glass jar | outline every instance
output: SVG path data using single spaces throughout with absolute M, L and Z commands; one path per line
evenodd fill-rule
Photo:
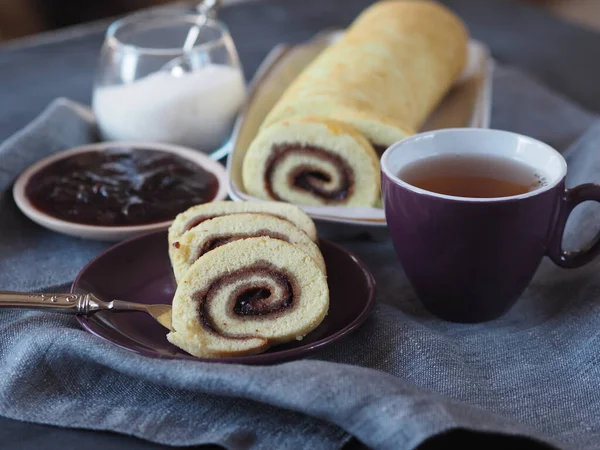
M 193 148 L 209 154 L 216 158 L 223 156 L 237 114 L 245 98 L 246 91 L 243 72 L 234 43 L 225 25 L 219 21 L 199 14 L 169 13 L 131 15 L 115 22 L 108 29 L 102 49 L 94 87 L 92 105 L 103 140 L 164 142 Z

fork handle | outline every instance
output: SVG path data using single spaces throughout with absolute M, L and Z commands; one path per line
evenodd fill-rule
M 113 300 L 109 302 L 104 302 L 91 293 L 84 294 L 62 293 L 57 294 L 51 293 L 28 293 L 8 291 L 0 291 L 0 309 L 5 308 L 14 308 L 40 310 L 50 310 L 69 314 L 84 315 L 90 315 L 99 311 L 145 311 L 144 305 L 118 300 Z
M 0 291 L 0 308 L 17 308 L 22 309 L 45 310 L 70 314 L 83 315 L 89 315 L 95 312 L 103 310 L 111 309 L 110 304 L 102 301 L 97 298 L 92 294 L 54 293 L 30 293 L 6 291 Z

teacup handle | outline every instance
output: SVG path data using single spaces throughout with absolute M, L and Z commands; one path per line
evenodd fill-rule
M 562 241 L 564 232 L 568 218 L 575 207 L 580 204 L 586 201 L 593 201 L 600 202 L 600 185 L 591 184 L 583 184 L 571 189 L 567 189 L 564 194 L 563 201 L 556 228 L 548 249 L 548 255 L 554 263 L 562 267 L 569 268 L 574 268 L 582 266 L 594 259 L 600 252 L 600 232 L 596 234 L 594 238 L 579 250 L 573 251 L 565 251 L 562 247 Z

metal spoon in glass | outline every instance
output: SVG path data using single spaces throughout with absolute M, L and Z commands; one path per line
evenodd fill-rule
M 189 30 L 182 48 L 183 55 L 172 60 L 165 64 L 161 69 L 161 70 L 170 72 L 173 76 L 182 76 L 183 74 L 192 70 L 192 64 L 189 58 L 189 52 L 194 48 L 202 27 L 206 24 L 207 20 L 216 16 L 216 13 L 221 4 L 222 0 L 205 0 L 197 5 L 196 9 L 200 15 L 199 21 L 193 26 Z
M 42 293 L 26 293 L 7 291 L 0 291 L 0 308 L 11 308 L 41 310 L 88 316 L 100 311 L 121 312 L 134 311 L 145 312 L 151 316 L 164 327 L 172 331 L 171 322 L 171 305 L 159 304 L 143 304 L 117 300 L 106 302 L 99 299 L 93 294 L 64 294 Z

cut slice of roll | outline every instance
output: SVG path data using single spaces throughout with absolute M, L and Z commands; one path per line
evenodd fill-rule
M 301 339 L 320 324 L 327 313 L 329 305 L 329 293 L 325 275 L 312 257 L 292 244 L 265 236 L 234 241 L 217 248 L 203 255 L 188 270 L 178 286 L 173 301 L 172 332 L 166 336 L 170 342 L 193 355 L 204 358 L 258 354 L 275 344 Z
M 296 206 L 285 202 L 262 201 L 248 202 L 219 201 L 194 206 L 183 212 L 178 215 L 170 226 L 168 234 L 169 248 L 177 247 L 178 243 L 178 238 L 186 232 L 205 221 L 219 216 L 246 213 L 259 213 L 268 214 L 289 221 L 308 234 L 312 241 L 317 242 L 317 231 L 314 222 L 303 210 Z
M 298 204 L 313 206 L 327 205 L 336 206 L 373 206 L 378 202 L 380 194 L 380 175 L 378 157 L 370 143 L 351 126 L 338 121 L 314 117 L 299 117 L 282 121 L 263 129 L 252 143 L 245 156 L 243 167 L 243 181 L 245 189 L 249 194 L 262 199 L 281 200 Z
M 288 242 L 298 247 L 314 259 L 321 270 L 325 272 L 325 263 L 318 246 L 310 239 L 306 233 L 288 221 L 267 214 L 255 213 L 243 213 L 218 217 L 206 221 L 186 232 L 178 240 L 179 246 L 171 248 L 171 261 L 176 281 L 179 283 L 191 265 L 207 252 L 233 241 L 247 238 L 264 236 Z
M 468 32 L 459 17 L 437 2 L 423 1 L 380 1 L 365 9 L 354 21 L 339 40 L 324 50 L 292 83 L 266 117 L 263 126 L 268 126 L 286 119 L 310 115 L 335 119 L 352 125 L 378 149 L 383 150 L 395 142 L 417 132 L 462 71 L 467 59 Z

